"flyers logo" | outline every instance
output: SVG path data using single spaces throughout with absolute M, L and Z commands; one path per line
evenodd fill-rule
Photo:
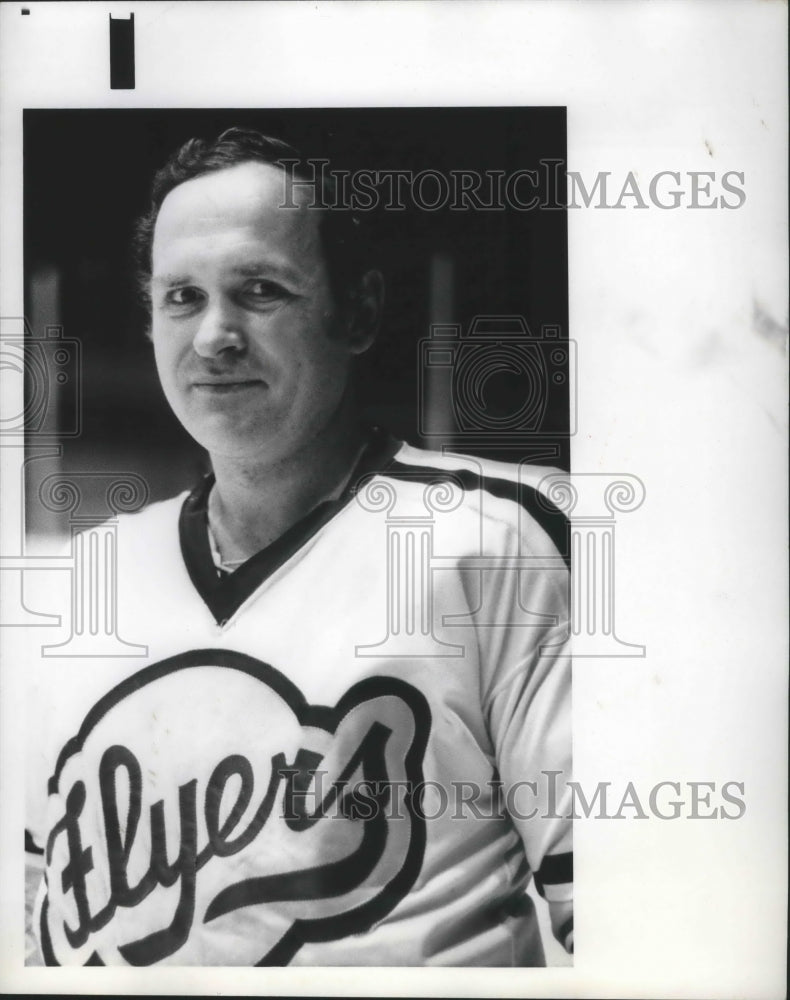
M 65 745 L 50 781 L 50 833 L 46 847 L 47 887 L 40 910 L 41 944 L 47 964 L 286 965 L 305 943 L 331 941 L 368 930 L 402 901 L 420 873 L 426 840 L 419 787 L 431 716 L 424 695 L 403 680 L 374 676 L 354 685 L 334 707 L 311 705 L 286 677 L 260 660 L 225 650 L 199 650 L 174 657 L 140 671 L 109 692 L 90 710 L 78 734 Z M 359 788 L 376 788 L 376 801 L 359 795 Z M 406 790 L 395 804 L 393 789 Z

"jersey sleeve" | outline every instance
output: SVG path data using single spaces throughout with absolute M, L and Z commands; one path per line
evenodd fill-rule
M 481 655 L 488 658 L 483 704 L 502 789 L 504 807 L 520 836 L 538 893 L 548 902 L 554 934 L 568 951 L 573 950 L 573 860 L 570 780 L 572 776 L 571 717 L 571 663 L 567 568 L 502 572 L 499 585 L 500 620 L 512 622 L 497 634 L 481 634 Z
M 542 656 L 538 651 L 530 663 L 511 677 L 494 693 L 489 704 L 489 724 L 493 739 L 505 807 L 520 835 L 537 890 L 548 901 L 554 934 L 568 950 L 572 950 L 573 853 L 570 793 L 566 785 L 571 776 L 571 660 L 567 642 L 556 632 L 545 634 L 546 643 L 557 641 L 557 646 L 547 645 Z

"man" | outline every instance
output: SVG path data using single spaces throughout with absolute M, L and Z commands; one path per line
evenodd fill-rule
M 353 401 L 353 363 L 373 342 L 383 302 L 383 277 L 368 267 L 358 220 L 325 207 L 329 194 L 280 164 L 299 155 L 277 140 L 233 128 L 213 142 L 187 142 L 156 177 L 151 211 L 139 226 L 138 242 L 158 375 L 173 412 L 209 453 L 213 472 L 190 493 L 119 520 L 117 601 L 123 626 L 147 651 L 136 659 L 44 660 L 31 669 L 32 697 L 44 725 L 30 762 L 30 845 L 43 851 L 47 878 L 39 890 L 34 925 L 46 964 L 299 965 L 541 965 L 543 954 L 534 907 L 525 891 L 532 876 L 549 902 L 553 930 L 570 951 L 572 944 L 570 819 L 563 789 L 570 765 L 567 575 L 563 518 L 535 489 L 543 471 L 420 451 L 361 424 Z

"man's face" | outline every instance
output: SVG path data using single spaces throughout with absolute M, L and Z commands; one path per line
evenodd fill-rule
M 189 433 L 212 454 L 247 459 L 279 460 L 295 453 L 327 425 L 337 410 L 347 386 L 351 356 L 359 351 L 336 320 L 319 233 L 319 213 L 305 208 L 278 208 L 284 200 L 283 172 L 272 165 L 250 162 L 183 182 L 165 197 L 157 220 L 153 239 L 152 334 L 159 377 L 169 403 Z

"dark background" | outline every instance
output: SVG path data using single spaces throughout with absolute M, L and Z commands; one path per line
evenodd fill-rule
M 80 341 L 79 434 L 63 438 L 61 459 L 41 459 L 28 465 L 28 531 L 56 531 L 52 513 L 39 511 L 35 503 L 36 482 L 53 471 L 133 471 L 147 480 L 153 500 L 190 487 L 208 464 L 204 453 L 172 416 L 157 382 L 151 346 L 145 337 L 145 316 L 137 302 L 130 270 L 129 240 L 135 218 L 147 208 L 150 178 L 171 152 L 190 136 L 210 137 L 233 125 L 256 128 L 294 144 L 305 156 L 330 158 L 332 169 L 475 171 L 538 169 L 540 159 L 566 160 L 565 108 L 396 108 L 392 109 L 184 110 L 27 110 L 24 117 L 24 187 L 26 310 L 34 338 L 44 337 L 46 324 L 62 325 L 65 338 Z M 404 212 L 365 212 L 376 236 L 387 281 L 386 312 L 379 342 L 362 369 L 360 396 L 371 419 L 416 444 L 460 450 L 510 461 L 529 460 L 569 468 L 568 382 L 547 381 L 547 408 L 539 429 L 517 439 L 505 435 L 484 443 L 448 432 L 439 438 L 420 439 L 418 412 L 419 341 L 429 335 L 431 323 L 459 323 L 465 330 L 477 314 L 519 314 L 536 337 L 546 324 L 560 327 L 560 337 L 568 337 L 566 210 L 422 210 L 412 205 Z M 525 389 L 515 375 L 504 372 L 486 383 L 491 405 L 510 412 Z M 50 418 L 68 430 L 75 421 L 74 379 L 51 407 Z M 452 281 L 437 290 L 436 258 L 451 262 Z M 565 204 L 563 185 L 555 194 Z

